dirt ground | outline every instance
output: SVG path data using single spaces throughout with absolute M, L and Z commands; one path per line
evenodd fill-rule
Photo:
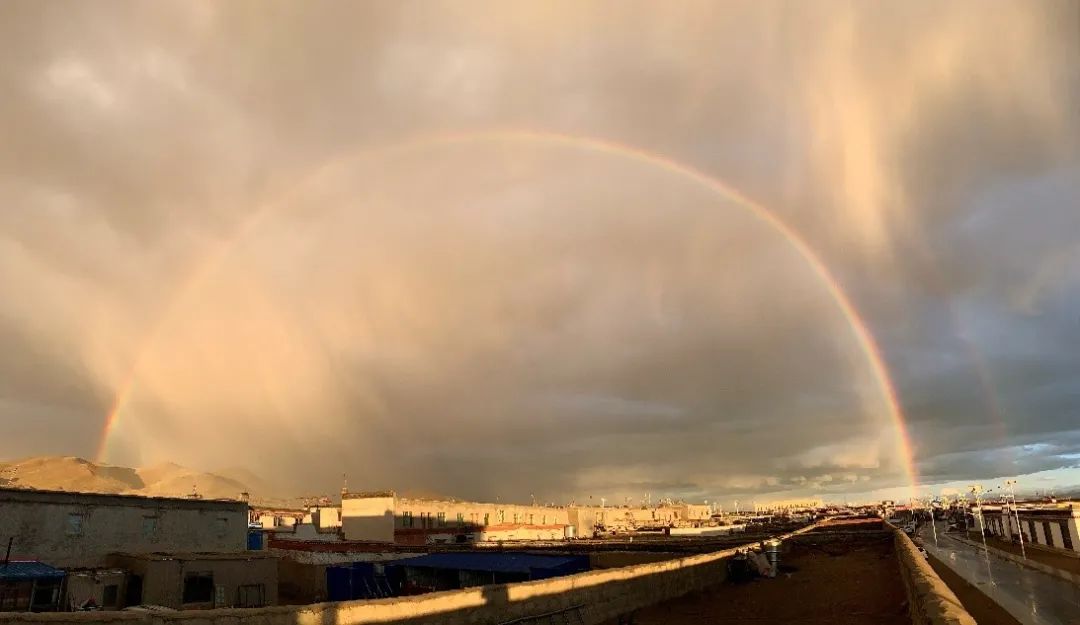
M 1035 547 L 1027 546 L 1026 555 L 1029 559 L 1073 573 L 1080 574 L 1080 558 L 1051 552 Z M 1009 542 L 987 535 L 986 540 L 988 546 L 1002 550 L 1018 556 L 1022 555 L 1019 544 Z M 981 540 L 978 532 L 969 532 L 968 538 L 977 542 Z
M 1020 625 L 1019 622 L 977 588 L 964 580 L 949 568 L 932 556 L 928 560 L 935 571 L 957 596 L 961 603 L 979 625 Z
M 861 625 L 910 625 L 905 593 L 891 535 L 885 532 L 848 532 L 841 538 L 809 534 L 787 543 L 781 561 L 781 574 L 775 579 L 758 579 L 744 584 L 724 583 L 714 588 L 642 610 L 634 615 L 634 625 L 734 623 L 817 623 Z

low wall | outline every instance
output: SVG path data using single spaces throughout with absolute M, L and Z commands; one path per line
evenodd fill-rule
M 52 625 L 92 625 L 108 623 L 122 623 L 164 625 L 358 625 L 376 623 L 392 623 L 414 625 L 493 625 L 543 614 L 572 610 L 581 616 L 582 625 L 600 624 L 631 612 L 723 581 L 726 576 L 726 560 L 738 549 L 731 549 L 666 561 L 598 571 L 525 583 L 497 585 L 380 600 L 327 603 L 305 606 L 246 609 L 221 609 L 155 614 L 124 612 L 54 613 L 48 614 L 13 614 L 7 622 L 15 624 L 46 623 Z M 781 536 L 785 539 L 813 529 L 813 525 Z
M 896 553 L 900 563 L 901 574 L 908 598 L 910 615 L 914 625 L 975 625 L 976 621 L 964 608 L 956 596 L 932 568 L 909 537 L 901 530 L 893 527 Z

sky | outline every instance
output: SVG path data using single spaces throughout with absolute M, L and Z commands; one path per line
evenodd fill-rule
M 668 498 L 714 501 L 907 493 L 913 477 L 921 492 L 1017 476 L 1033 490 L 1080 483 L 1080 10 L 1076 2 L 578 2 L 13 2 L 0 3 L 0 295 L 0 458 L 62 453 L 131 466 L 173 461 L 206 470 L 243 465 L 293 492 L 369 487 L 503 501 Z

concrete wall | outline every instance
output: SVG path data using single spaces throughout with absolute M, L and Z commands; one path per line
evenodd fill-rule
M 735 548 L 723 551 L 661 562 L 590 572 L 547 580 L 507 585 L 496 585 L 391 599 L 318 604 L 310 606 L 238 610 L 215 610 L 169 614 L 88 613 L 82 614 L 18 614 L 9 622 L 13 625 L 44 622 L 56 625 L 92 625 L 127 621 L 160 625 L 357 625 L 373 623 L 395 623 L 413 625 L 494 625 L 520 618 L 571 610 L 571 621 L 587 625 L 597 625 L 634 611 L 723 581 L 726 576 L 726 559 L 735 553 Z M 783 537 L 811 530 L 812 526 Z
M 12 558 L 38 560 L 58 567 L 100 567 L 105 563 L 106 555 L 116 551 L 133 552 L 194 551 L 235 552 L 246 550 L 248 514 L 246 502 L 179 499 L 6 489 L 0 489 L 0 538 L 15 537 Z
M 910 538 L 903 532 L 894 528 L 896 550 L 904 585 L 908 596 L 909 611 L 914 625 L 976 625 L 976 621 L 964 608 L 956 596 L 940 578 L 925 559 Z

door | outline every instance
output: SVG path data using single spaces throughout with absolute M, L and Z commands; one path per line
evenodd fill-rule
M 124 607 L 142 605 L 143 579 L 141 575 L 131 575 L 128 580 L 125 595 Z

